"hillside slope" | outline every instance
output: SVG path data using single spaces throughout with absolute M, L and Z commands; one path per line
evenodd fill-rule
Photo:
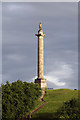
M 44 99 L 47 103 L 45 106 L 33 114 L 32 119 L 33 120 L 40 120 L 44 119 L 49 120 L 53 120 L 55 117 L 55 113 L 63 104 L 65 102 L 73 98 L 78 98 L 78 90 L 63 89 L 57 89 L 55 90 L 47 90 L 47 92 L 45 96 L 44 95 Z

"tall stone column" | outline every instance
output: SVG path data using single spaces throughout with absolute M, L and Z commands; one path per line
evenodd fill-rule
M 43 50 L 43 36 L 45 36 L 45 34 L 43 34 L 42 26 L 40 22 L 39 27 L 39 29 L 38 34 L 34 34 L 38 37 L 38 78 L 43 78 L 44 72 L 44 58 L 43 55 L 44 57 L 43 53 L 44 55 Z
M 37 77 L 38 75 L 38 77 L 35 81 L 35 83 L 38 83 L 41 88 L 46 88 L 47 87 L 46 82 L 46 80 L 44 78 L 44 53 L 43 40 L 43 36 L 44 38 L 45 34 L 43 34 L 42 26 L 41 22 L 39 25 L 39 29 L 38 34 L 34 34 L 38 37 L 38 71 L 37 69 L 38 73 Z

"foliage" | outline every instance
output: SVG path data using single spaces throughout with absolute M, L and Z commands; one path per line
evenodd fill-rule
M 56 115 L 58 119 L 61 118 L 65 119 L 66 120 L 80 120 L 80 110 L 78 106 L 78 99 L 74 99 L 74 98 L 64 103 L 62 107 L 58 109 Z
M 22 118 L 34 107 L 35 103 L 41 95 L 41 90 L 38 85 L 38 84 L 23 82 L 19 80 L 18 81 L 11 83 L 11 84 L 7 81 L 5 85 L 2 85 L 2 120 L 13 120 L 17 119 Z

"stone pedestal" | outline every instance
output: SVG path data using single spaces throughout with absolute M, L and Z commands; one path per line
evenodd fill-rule
M 42 88 L 42 90 L 46 90 L 44 89 L 47 88 L 47 84 L 46 79 L 42 78 L 44 79 L 37 78 L 36 80 L 35 78 L 35 83 L 38 83 L 40 88 Z

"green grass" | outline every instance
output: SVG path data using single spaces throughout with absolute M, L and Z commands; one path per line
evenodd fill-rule
M 55 117 L 55 113 L 63 104 L 65 102 L 71 99 L 72 98 L 78 98 L 78 90 L 63 89 L 58 89 L 54 90 L 47 90 L 47 92 L 45 96 L 44 95 L 44 99 L 47 103 L 44 107 L 40 109 L 36 112 L 33 114 L 32 119 L 33 120 L 40 120 L 44 119 L 49 120 L 53 120 Z
M 32 112 L 32 111 L 36 109 L 44 103 L 41 101 L 40 102 L 40 97 L 37 101 L 36 103 L 35 101 L 35 105 L 34 108 L 30 110 L 31 111 L 27 113 L 27 115 Z

